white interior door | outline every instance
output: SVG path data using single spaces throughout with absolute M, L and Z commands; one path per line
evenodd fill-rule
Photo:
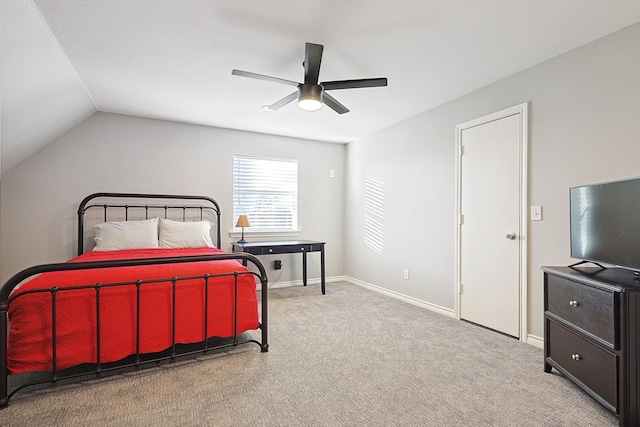
M 459 277 L 460 288 L 459 313 L 461 318 L 515 337 L 520 337 L 521 307 L 521 176 L 522 118 L 520 114 L 513 114 L 459 130 L 459 140 L 461 149 L 459 190 L 460 200 Z

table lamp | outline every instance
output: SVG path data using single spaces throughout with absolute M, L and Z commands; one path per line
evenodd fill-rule
M 247 242 L 244 237 L 244 228 L 246 227 L 250 227 L 250 224 L 248 219 L 246 215 L 240 215 L 237 220 L 236 227 L 241 227 L 242 229 L 242 233 L 241 238 L 237 243 L 243 244 Z

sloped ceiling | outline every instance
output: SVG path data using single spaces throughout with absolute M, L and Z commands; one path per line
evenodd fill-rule
M 14 166 L 54 139 L 94 113 L 96 109 L 79 77 L 43 21 L 35 6 L 29 1 L 2 1 L 0 3 L 1 30 L 0 65 L 1 134 L 0 139 L 2 175 Z
M 96 111 L 101 111 L 340 143 L 360 138 L 632 24 L 640 21 L 640 0 L 425 0 L 421 1 L 331 0 L 289 1 L 197 0 L 2 0 L 1 81 L 2 173 Z M 377 77 L 388 77 L 389 87 L 334 91 L 332 95 L 352 111 L 341 116 L 326 107 L 316 112 L 303 112 L 292 103 L 273 113 L 260 109 L 291 93 L 292 87 L 230 75 L 235 68 L 301 82 L 303 76 L 304 43 L 308 41 L 325 45 L 320 81 Z

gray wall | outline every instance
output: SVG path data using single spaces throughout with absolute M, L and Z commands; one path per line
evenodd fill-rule
M 529 203 L 543 206 L 544 221 L 529 224 L 529 334 L 542 337 L 542 265 L 565 265 L 569 263 L 568 190 L 570 186 L 640 175 L 640 23 L 346 146 L 264 135 L 102 113 L 98 112 L 2 176 L 0 223 L 0 272 L 3 281 L 20 269 L 39 263 L 64 261 L 75 254 L 75 208 L 84 195 L 98 191 L 170 192 L 210 195 L 218 199 L 223 210 L 223 247 L 228 250 L 231 238 L 224 232 L 231 229 L 231 158 L 234 153 L 299 158 L 300 175 L 300 237 L 327 241 L 327 276 L 345 275 L 450 311 L 454 308 L 454 263 L 455 125 L 524 102 L 530 102 L 529 169 Z M 363 187 L 365 175 L 382 180 L 385 192 L 384 251 L 381 257 L 363 246 Z M 281 281 L 299 280 L 299 260 L 285 259 Z M 411 281 L 402 280 L 402 269 L 411 270 Z M 317 274 L 317 261 L 310 264 L 311 274 Z M 337 178 L 329 179 L 329 169 L 335 169 Z
M 326 241 L 326 260 L 327 276 L 341 276 L 343 271 L 344 162 L 345 146 L 341 145 L 185 124 L 104 113 L 96 113 L 6 173 L 2 178 L 0 223 L 0 271 L 3 282 L 17 271 L 35 264 L 65 261 L 75 255 L 77 232 L 75 227 L 77 204 L 87 195 L 94 192 L 138 192 L 210 195 L 218 201 L 222 210 L 223 249 L 230 251 L 232 222 L 232 154 L 246 154 L 299 159 L 299 218 L 300 238 Z M 301 256 L 281 255 L 284 269 L 280 272 L 271 271 L 271 258 L 265 257 L 271 280 L 289 281 L 301 279 Z M 309 258 L 309 274 L 311 278 L 319 276 L 319 254 L 311 254 Z M 328 177 L 331 169 L 335 170 L 335 178 Z
M 524 102 L 529 102 L 529 205 L 543 205 L 543 222 L 529 222 L 528 333 L 538 337 L 543 336 L 542 265 L 569 265 L 569 234 L 568 187 L 640 175 L 640 23 L 627 28 L 415 117 L 348 146 L 345 217 L 345 275 L 449 310 L 454 310 L 455 156 L 455 125 Z M 383 180 L 385 188 L 384 253 L 379 256 L 363 245 L 363 186 L 365 175 Z M 411 270 L 411 280 L 403 280 L 402 274 L 405 267 Z

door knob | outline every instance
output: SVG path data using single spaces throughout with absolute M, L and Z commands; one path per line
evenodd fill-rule
M 517 237 L 515 233 L 510 233 L 506 235 L 506 238 L 509 240 L 515 240 L 516 238 Z

